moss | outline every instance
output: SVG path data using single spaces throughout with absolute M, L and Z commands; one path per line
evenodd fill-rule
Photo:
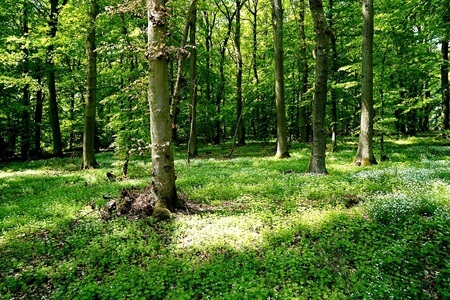
M 164 204 L 161 203 L 161 201 L 157 201 L 153 210 L 152 217 L 160 221 L 167 220 L 172 218 L 172 215 L 169 209 L 166 208 Z
M 365 158 L 359 159 L 358 157 L 356 158 L 355 159 L 355 164 L 358 166 L 367 166 L 376 165 L 377 163 L 375 159 Z

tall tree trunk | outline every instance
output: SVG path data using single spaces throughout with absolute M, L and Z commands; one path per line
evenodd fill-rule
M 177 196 L 175 184 L 175 180 L 174 161 L 172 147 L 172 134 L 170 110 L 170 99 L 168 69 L 168 51 L 166 43 L 166 22 L 168 17 L 166 7 L 166 0 L 147 0 L 148 22 L 148 41 L 149 85 L 148 96 L 150 115 L 150 122 L 152 149 L 152 181 L 151 183 L 152 193 L 156 201 L 155 207 L 153 213 L 155 217 L 162 219 L 170 217 L 170 211 L 177 207 Z
M 95 149 L 94 145 L 95 135 L 95 125 L 96 103 L 97 81 L 97 63 L 96 40 L 96 19 L 99 12 L 99 6 L 96 0 L 90 0 L 89 19 L 86 42 L 87 68 L 87 93 L 85 109 L 84 136 L 83 134 L 83 156 L 82 169 L 96 168 L 98 164 L 95 158 Z
M 327 174 L 326 163 L 325 165 L 326 147 L 325 120 L 325 112 L 327 95 L 328 65 L 328 42 L 327 27 L 322 4 L 322 0 L 309 0 L 311 13 L 314 23 L 314 29 L 316 37 L 316 42 L 315 51 L 316 55 L 315 74 L 313 112 L 312 116 L 313 122 L 313 142 L 312 153 L 308 169 L 308 173 L 321 174 Z
M 55 76 L 54 53 L 54 48 L 53 41 L 56 36 L 57 30 L 59 10 L 58 8 L 59 0 L 50 0 L 50 14 L 48 23 L 49 27 L 48 37 L 52 40 L 47 48 L 47 81 L 49 97 L 49 111 L 50 125 L 52 130 L 52 134 L 53 154 L 56 156 L 62 156 L 63 154 L 61 134 L 59 120 L 58 106 L 57 102 L 56 81 Z M 63 0 L 62 6 L 66 4 L 67 0 Z
M 42 78 L 39 70 L 38 69 L 37 81 L 38 85 L 38 89 L 36 92 L 36 102 L 34 120 L 35 127 L 34 130 L 34 154 L 38 156 L 40 156 L 41 152 L 41 128 L 43 109 L 43 105 Z
M 197 12 L 196 8 L 192 13 L 190 27 L 190 84 L 190 130 L 188 152 L 189 157 L 198 157 L 197 138 L 197 95 L 197 61 L 196 38 L 196 32 Z
M 210 20 L 208 12 L 204 12 L 205 29 L 205 41 L 206 55 L 205 53 L 206 59 L 206 76 L 205 81 L 206 79 L 205 86 L 206 84 L 205 91 L 205 96 L 207 103 L 213 103 L 212 90 L 211 69 L 212 68 L 211 59 L 212 37 L 213 29 L 215 26 L 216 16 L 216 12 L 212 12 L 212 20 Z M 210 126 L 212 127 L 208 130 L 210 131 L 212 136 L 214 136 L 214 126 Z M 215 142 L 215 137 L 212 137 L 214 144 Z
M 308 102 L 305 95 L 306 95 L 308 88 L 308 82 L 309 68 L 307 58 L 307 50 L 305 28 L 305 0 L 299 0 L 299 14 L 297 20 L 298 27 L 299 31 L 299 37 L 301 41 L 300 54 L 300 94 L 298 108 L 298 113 L 300 136 L 300 140 L 302 143 L 306 143 L 309 137 L 307 128 L 308 122 L 307 112 Z
M 334 33 L 334 27 L 333 10 L 334 0 L 329 0 L 329 19 L 329 25 L 331 48 L 331 77 L 334 85 L 338 84 L 338 71 L 339 67 L 338 62 L 337 41 L 337 37 Z M 336 151 L 337 143 L 337 91 L 335 87 L 331 87 L 331 117 L 332 145 L 332 152 Z
M 374 114 L 373 91 L 373 54 L 374 16 L 373 0 L 362 0 L 363 24 L 362 47 L 362 95 L 361 118 L 360 134 L 358 148 L 356 156 L 354 160 L 355 164 L 359 166 L 365 166 L 372 165 L 377 163 L 373 153 L 373 126 Z
M 273 19 L 274 41 L 275 65 L 275 88 L 276 100 L 277 122 L 277 147 L 276 158 L 285 158 L 290 157 L 288 152 L 286 120 L 285 95 L 284 77 L 283 54 L 283 15 L 282 0 L 273 0 Z
M 221 2 L 225 8 L 220 10 L 219 2 L 218 0 L 214 0 L 217 7 L 222 13 L 227 20 L 227 31 L 223 41 L 220 46 L 220 57 L 219 66 L 220 82 L 220 86 L 215 98 L 216 112 L 216 118 L 215 131 L 214 144 L 219 144 L 221 139 L 221 133 L 222 131 L 220 118 L 221 108 L 223 101 L 224 91 L 225 93 L 226 80 L 224 71 L 226 52 L 226 48 L 231 35 L 232 25 L 233 20 L 237 12 L 237 9 L 232 12 L 231 13 L 229 9 L 223 1 Z M 225 128 L 223 131 L 225 132 Z
M 253 0 L 253 8 L 250 7 L 250 3 L 248 1 L 248 7 L 247 7 L 252 16 L 252 22 L 251 20 L 252 28 L 252 36 L 253 40 L 252 49 L 252 64 L 253 74 L 257 88 L 258 88 L 259 82 L 258 68 L 257 61 L 258 40 L 257 37 L 257 25 L 258 5 L 258 1 L 260 0 Z
M 182 53 L 178 56 L 177 67 L 177 73 L 174 87 L 173 94 L 170 101 L 170 111 L 172 131 L 172 137 L 175 142 L 177 139 L 177 117 L 179 113 L 178 105 L 179 105 L 181 94 L 181 87 L 183 68 L 183 61 L 186 56 Z M 185 27 L 184 27 L 182 39 L 180 45 L 180 49 L 184 51 L 185 46 L 187 41 L 192 16 L 194 9 L 196 12 L 197 0 L 191 0 L 189 8 L 187 13 Z
M 70 96 L 70 106 L 69 115 L 70 125 L 69 144 L 69 151 L 73 151 L 73 147 L 75 138 L 74 126 L 75 114 L 75 94 L 73 91 Z
M 449 47 L 449 40 L 443 40 L 441 48 L 443 61 L 441 67 L 441 78 L 442 100 L 442 129 L 446 130 L 450 129 L 449 121 L 450 119 L 450 98 L 449 75 L 448 77 L 449 69 L 449 57 L 448 53 Z
M 259 7 L 258 9 L 259 0 L 255 0 L 251 1 L 247 1 L 246 6 L 252 17 L 250 20 L 252 27 L 252 36 L 253 40 L 252 47 L 252 65 L 253 75 L 256 91 L 257 91 L 256 98 L 257 103 L 256 103 L 251 121 L 251 125 L 254 136 L 258 139 L 262 137 L 266 138 L 267 136 L 261 133 L 262 128 L 260 120 L 261 118 L 261 104 L 263 97 L 263 93 L 261 90 L 259 83 L 260 83 L 258 71 L 258 62 L 257 58 L 258 48 L 258 26 L 257 26 Z
M 242 84 L 243 66 L 243 62 L 241 50 L 241 10 L 242 4 L 241 0 L 236 0 L 236 24 L 234 40 L 236 49 L 236 91 L 237 123 L 237 130 L 238 146 L 245 145 L 245 134 L 243 112 Z
M 29 107 L 30 93 L 30 85 L 26 82 L 23 88 L 22 110 L 21 119 L 22 117 L 21 136 L 21 158 L 24 162 L 29 159 L 30 145 L 30 137 L 29 133 L 30 121 Z M 22 32 L 25 40 L 28 40 L 29 27 L 28 24 L 28 0 L 23 0 L 23 9 Z M 29 52 L 27 44 L 23 45 L 23 76 L 26 81 L 28 80 L 29 68 Z

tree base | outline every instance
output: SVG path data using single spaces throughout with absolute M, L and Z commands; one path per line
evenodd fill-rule
M 97 169 L 100 168 L 100 165 L 97 163 L 93 164 L 83 164 L 81 168 L 81 170 Z
M 172 214 L 169 209 L 168 209 L 159 201 L 157 201 L 153 210 L 152 217 L 160 221 L 168 220 L 172 218 Z
M 275 156 L 275 158 L 282 159 L 286 158 L 290 158 L 291 157 L 289 153 L 287 152 L 283 152 L 285 153 L 277 153 Z
M 378 164 L 375 158 L 360 158 L 356 157 L 354 160 L 354 164 L 358 166 L 362 166 L 362 167 L 374 165 Z
M 161 201 L 157 201 L 150 187 L 143 189 L 122 189 L 119 197 L 110 201 L 99 211 L 100 217 L 104 220 L 109 220 L 115 217 L 130 217 L 140 219 L 151 217 L 159 221 L 172 219 L 172 213 Z M 182 195 L 181 197 L 177 197 L 175 205 L 174 212 L 187 210 L 187 197 Z

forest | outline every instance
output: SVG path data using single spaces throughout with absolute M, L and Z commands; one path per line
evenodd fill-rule
M 277 128 L 283 128 L 289 142 L 307 142 L 313 140 L 314 84 L 322 85 L 319 91 L 323 90 L 323 138 L 332 137 L 333 150 L 340 138 L 358 135 L 361 127 L 362 97 L 363 72 L 362 55 L 362 37 L 363 22 L 360 1 L 314 1 L 321 5 L 326 52 L 322 58 L 316 50 L 314 22 L 306 1 L 279 1 L 277 15 L 270 0 L 214 1 L 173 1 L 166 4 L 169 11 L 167 44 L 171 115 L 174 144 L 190 143 L 190 156 L 197 155 L 197 144 L 217 144 L 234 139 L 237 145 L 245 144 L 247 140 L 268 142 L 278 138 Z M 111 149 L 124 161 L 132 154 L 144 154 L 149 149 L 150 137 L 148 94 L 148 54 L 147 15 L 145 1 L 2 0 L 0 11 L 2 31 L 0 36 L 1 104 L 0 127 L 1 159 L 17 157 L 25 161 L 30 158 L 67 153 L 80 155 L 86 123 L 94 135 L 94 150 Z M 371 87 L 373 130 L 378 140 L 384 135 L 414 135 L 423 132 L 449 129 L 448 49 L 450 30 L 449 3 L 444 0 L 410 1 L 403 2 L 381 1 L 372 12 L 371 39 L 370 59 Z M 318 83 L 315 77 L 315 62 L 325 63 L 323 78 Z
M 450 96 L 448 50 L 450 38 L 450 0 L 363 0 L 359 1 L 307 0 L 0 0 L 0 283 L 0 298 L 11 299 L 450 299 Z

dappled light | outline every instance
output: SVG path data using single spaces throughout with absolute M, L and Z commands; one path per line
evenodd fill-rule
M 103 168 L 84 171 L 72 170 L 68 158 L 53 161 L 50 168 L 46 161 L 36 161 L 29 163 L 12 163 L 1 165 L 0 242 L 0 258 L 0 296 L 31 298 L 44 295 L 54 299 L 77 297 L 96 298 L 139 297 L 155 299 L 170 298 L 220 298 L 279 299 L 335 297 L 341 299 L 355 296 L 368 299 L 438 297 L 448 292 L 450 229 L 450 170 L 448 164 L 448 147 L 426 138 L 404 146 L 401 151 L 408 160 L 386 162 L 371 168 L 359 168 L 347 162 L 352 155 L 346 151 L 333 153 L 328 163 L 330 174 L 325 176 L 307 174 L 308 149 L 292 146 L 290 160 L 278 160 L 272 157 L 253 157 L 249 155 L 224 160 L 209 146 L 210 158 L 192 160 L 188 166 L 182 159 L 176 160 L 178 189 L 187 202 L 187 208 L 174 214 L 171 220 L 159 222 L 150 217 L 114 216 L 103 222 L 100 213 L 106 203 L 118 197 L 122 188 L 136 190 L 148 186 L 150 162 L 136 158 L 130 162 L 129 170 L 133 177 L 107 177 L 106 173 L 120 174 L 120 165 L 111 153 L 103 153 L 97 157 Z M 393 142 L 387 151 L 397 151 Z M 248 145 L 251 154 L 256 149 Z M 246 145 L 238 150 L 245 153 Z

